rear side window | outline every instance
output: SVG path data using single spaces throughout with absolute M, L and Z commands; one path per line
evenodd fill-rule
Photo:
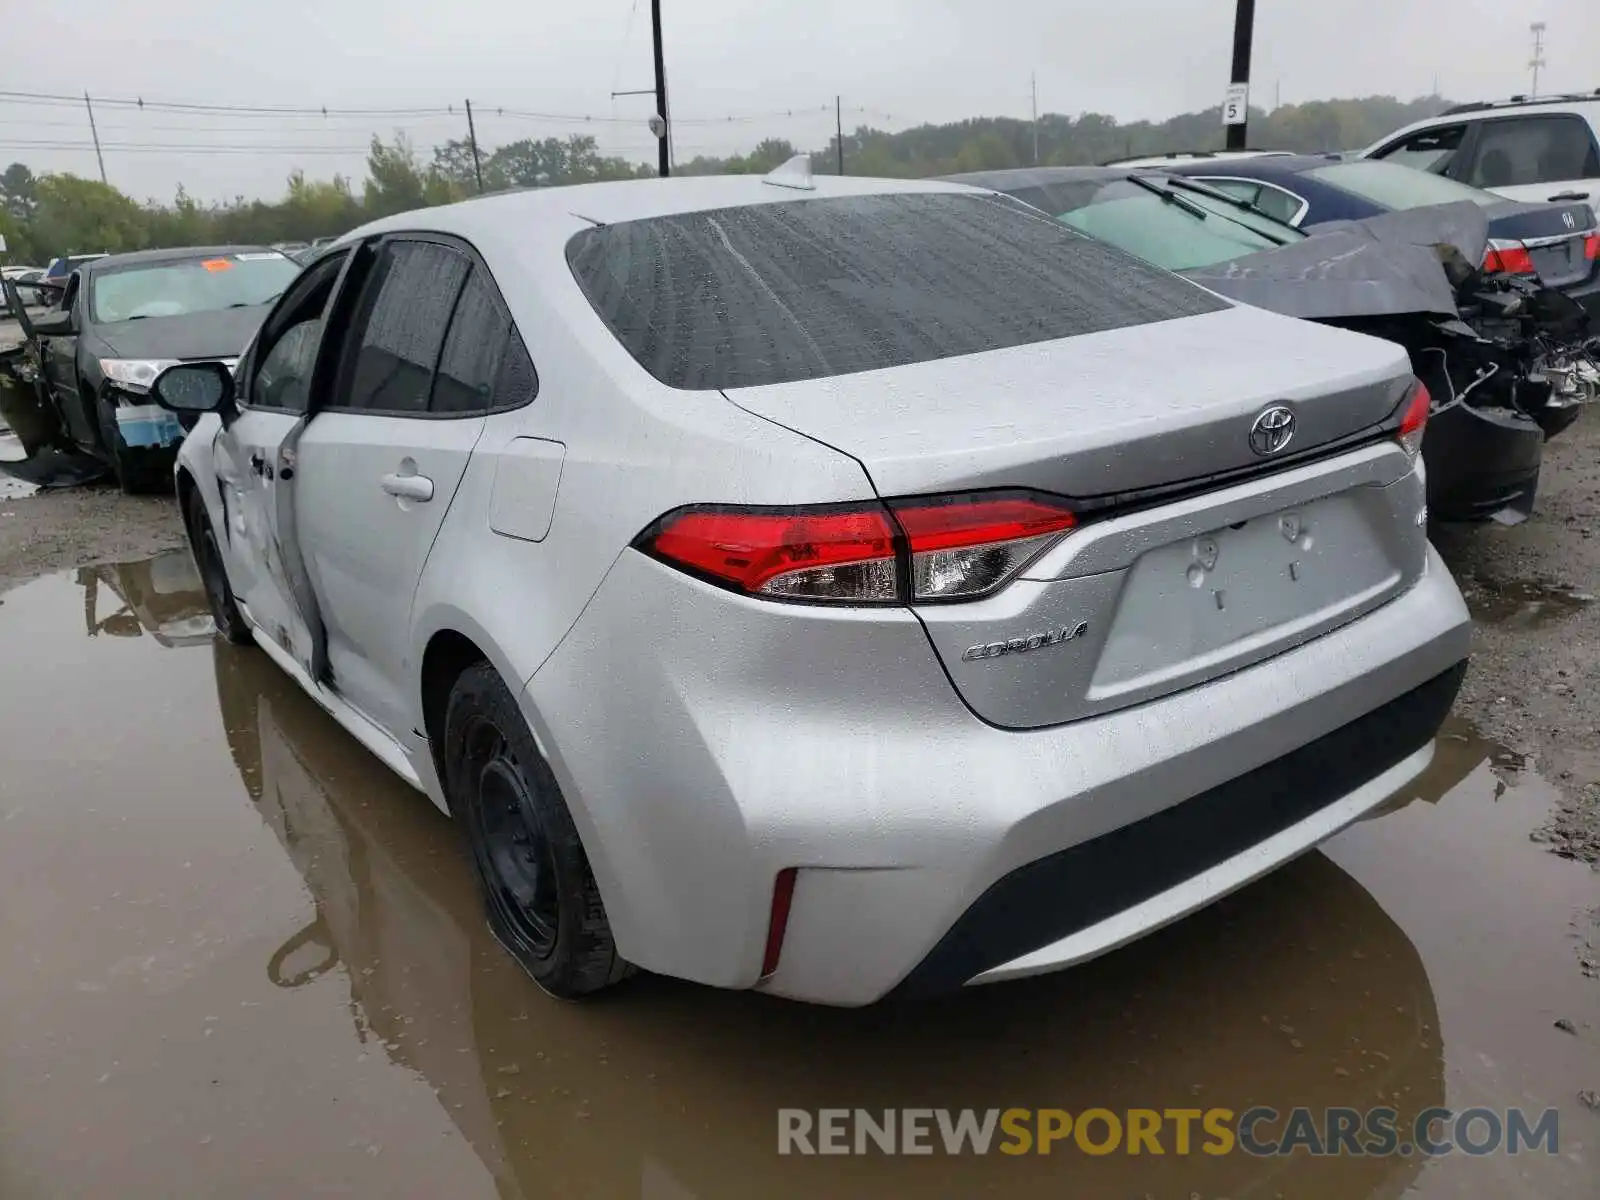
M 586 230 L 569 241 L 567 255 L 575 277 L 602 320 L 638 363 L 665 385 L 687 389 L 736 388 L 834 376 L 1010 347 L 1207 313 L 1228 307 L 1210 293 L 1001 197 L 914 193 L 780 202 L 644 219 Z
M 354 320 L 341 383 L 329 407 L 396 414 L 413 414 L 427 411 L 432 381 L 453 307 L 468 273 L 469 261 L 454 249 L 432 242 L 393 241 L 384 245 L 364 288 Z
M 444 345 L 433 387 L 430 410 L 435 413 L 457 415 L 484 412 L 495 405 L 492 397 L 494 384 L 511 323 L 501 310 L 493 288 L 481 270 L 475 269 L 461 292 Z
M 1466 126 L 1462 124 L 1432 128 L 1415 133 L 1378 151 L 1371 157 L 1414 169 L 1441 174 L 1448 170 L 1460 148 L 1466 133 Z
M 1496 188 L 1573 180 L 1600 175 L 1593 139 L 1586 121 L 1578 117 L 1557 115 L 1491 120 L 1482 123 L 1477 149 L 1467 181 L 1477 187 Z

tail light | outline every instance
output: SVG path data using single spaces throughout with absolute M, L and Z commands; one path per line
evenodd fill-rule
M 1600 230 L 1587 235 L 1585 239 L 1585 251 L 1586 259 L 1591 262 L 1600 260 Z
M 1397 436 L 1398 440 L 1413 460 L 1421 451 L 1426 423 L 1431 409 L 1431 396 L 1427 388 L 1420 380 L 1415 380 L 1408 394 Z
M 745 509 L 717 506 L 688 507 L 669 513 L 636 539 L 636 547 L 667 563 L 734 590 L 769 599 L 851 604 L 895 604 L 913 601 L 972 600 L 1000 588 L 1076 524 L 1075 513 L 1058 499 L 1027 492 L 990 492 L 800 509 Z
M 1488 273 L 1503 273 L 1517 275 L 1537 274 L 1529 251 L 1520 241 L 1493 239 L 1488 243 L 1481 269 Z

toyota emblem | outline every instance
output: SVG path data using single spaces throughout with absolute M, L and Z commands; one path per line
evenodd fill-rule
M 1269 456 L 1280 452 L 1291 442 L 1295 429 L 1296 419 L 1292 410 L 1285 406 L 1279 405 L 1268 408 L 1258 415 L 1251 427 L 1249 435 L 1249 444 L 1254 453 L 1261 456 Z

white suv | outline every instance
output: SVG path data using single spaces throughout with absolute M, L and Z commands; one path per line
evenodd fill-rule
M 1590 94 L 1539 98 L 1515 97 L 1508 101 L 1460 105 L 1433 119 L 1410 124 L 1364 151 L 1363 157 L 1383 159 L 1438 174 L 1521 201 L 1573 201 L 1600 202 L 1600 91 Z

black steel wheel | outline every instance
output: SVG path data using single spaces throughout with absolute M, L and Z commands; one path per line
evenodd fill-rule
M 600 990 L 629 974 L 629 966 L 617 953 L 603 903 L 568 807 L 510 692 L 492 666 L 483 662 L 466 670 L 452 688 L 446 715 L 443 756 L 447 797 L 463 832 L 494 936 L 542 989 L 560 998 L 576 998 Z
M 188 526 L 191 545 L 217 631 L 230 643 L 241 645 L 254 641 L 251 632 L 237 606 L 214 530 L 205 509 L 204 501 L 197 487 L 191 487 L 185 505 L 185 519 Z

